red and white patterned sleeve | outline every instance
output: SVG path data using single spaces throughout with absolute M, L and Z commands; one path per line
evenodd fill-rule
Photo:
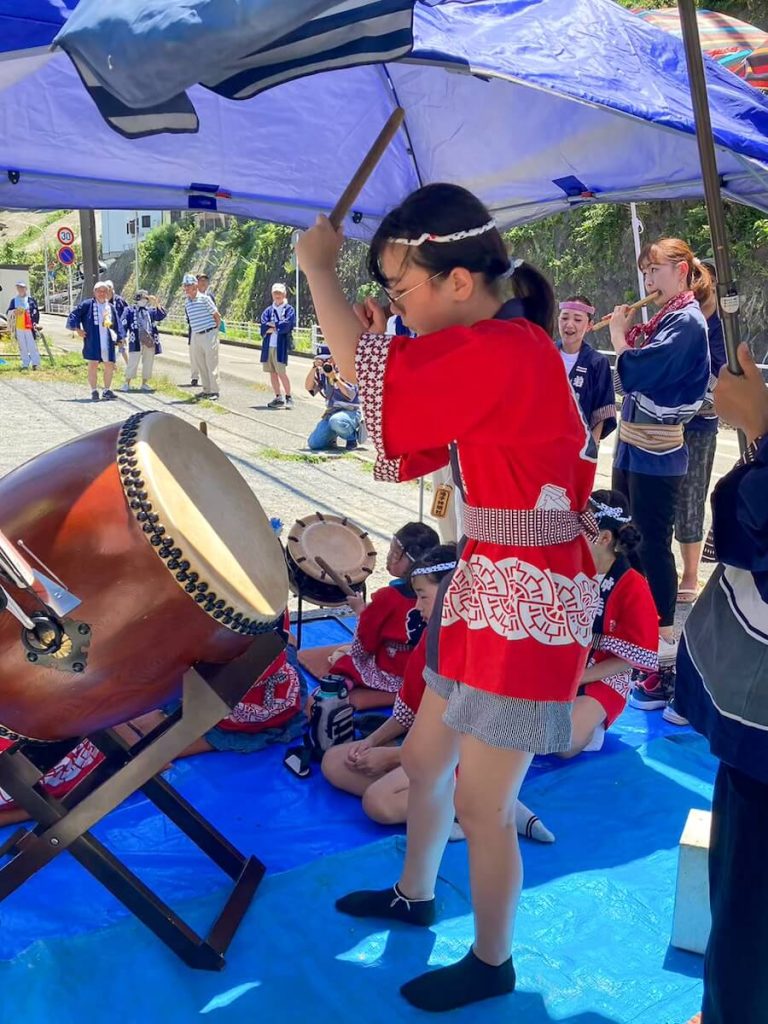
M 471 326 L 452 327 L 416 338 L 401 336 L 364 334 L 359 342 L 356 359 L 357 378 L 367 427 L 378 452 L 376 477 L 396 482 L 446 465 L 449 444 L 471 439 L 481 443 L 497 440 L 500 430 L 508 436 L 516 424 L 541 423 L 541 430 L 560 437 L 563 427 L 557 411 L 569 407 L 572 401 L 557 351 L 545 331 L 524 320 L 507 321 L 491 320 Z M 479 371 L 483 373 L 483 388 L 468 397 L 466 381 Z M 542 395 L 541 380 L 547 379 L 549 385 Z
M 402 685 L 397 695 L 392 713 L 394 718 L 407 730 L 412 726 L 423 696 L 425 686 L 423 675 L 426 662 L 426 630 L 408 658 Z
M 637 572 L 633 570 L 623 576 L 614 590 L 609 594 L 604 619 L 604 631 L 598 640 L 598 648 L 626 661 L 635 668 L 650 672 L 658 669 L 658 644 L 659 638 L 658 615 L 647 581 Z
M 381 481 L 400 482 L 425 476 L 446 466 L 449 461 L 449 453 L 447 445 L 428 451 L 405 452 L 398 457 L 388 458 L 385 451 L 383 431 L 384 381 L 390 342 L 394 341 L 394 336 L 369 334 L 362 337 L 356 360 L 358 385 L 367 430 L 374 444 L 377 454 L 374 470 L 374 478 Z

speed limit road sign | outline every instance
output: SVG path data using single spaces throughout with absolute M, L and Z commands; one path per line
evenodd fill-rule
M 62 246 L 70 246 L 75 239 L 75 235 L 72 229 L 66 226 L 61 226 L 57 232 L 57 238 Z

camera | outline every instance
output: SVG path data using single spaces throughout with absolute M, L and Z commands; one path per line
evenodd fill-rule
M 335 372 L 334 367 L 332 362 L 326 361 L 322 365 L 323 372 L 327 375 L 331 375 Z

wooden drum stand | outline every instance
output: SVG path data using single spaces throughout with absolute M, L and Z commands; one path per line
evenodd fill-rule
M 285 646 L 278 636 L 270 633 L 257 636 L 244 654 L 226 665 L 198 664 L 184 674 L 181 708 L 130 748 L 111 728 L 87 737 L 106 757 L 70 793 L 58 800 L 37 787 L 41 779 L 79 740 L 51 744 L 20 740 L 0 755 L 0 785 L 37 825 L 20 829 L 0 848 L 0 856 L 12 858 L 0 868 L 0 900 L 4 899 L 49 862 L 66 850 L 190 967 L 217 971 L 224 966 L 224 956 L 264 874 L 265 866 L 258 858 L 241 854 L 159 774 L 175 757 L 229 713 Z M 201 937 L 93 835 L 89 830 L 128 797 L 139 790 L 235 882 L 226 901 L 206 937 Z

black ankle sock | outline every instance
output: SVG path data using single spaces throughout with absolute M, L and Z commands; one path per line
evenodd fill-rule
M 370 890 L 353 892 L 336 901 L 336 909 L 351 916 L 365 918 L 383 918 L 421 926 L 429 926 L 435 921 L 435 899 L 407 900 L 396 885 L 384 890 Z
M 516 978 L 512 958 L 497 966 L 492 966 L 478 959 L 471 948 L 466 956 L 454 965 L 425 973 L 402 986 L 400 992 L 411 1005 L 423 1010 L 435 1012 L 445 1012 L 492 997 L 512 993 L 515 988 Z

